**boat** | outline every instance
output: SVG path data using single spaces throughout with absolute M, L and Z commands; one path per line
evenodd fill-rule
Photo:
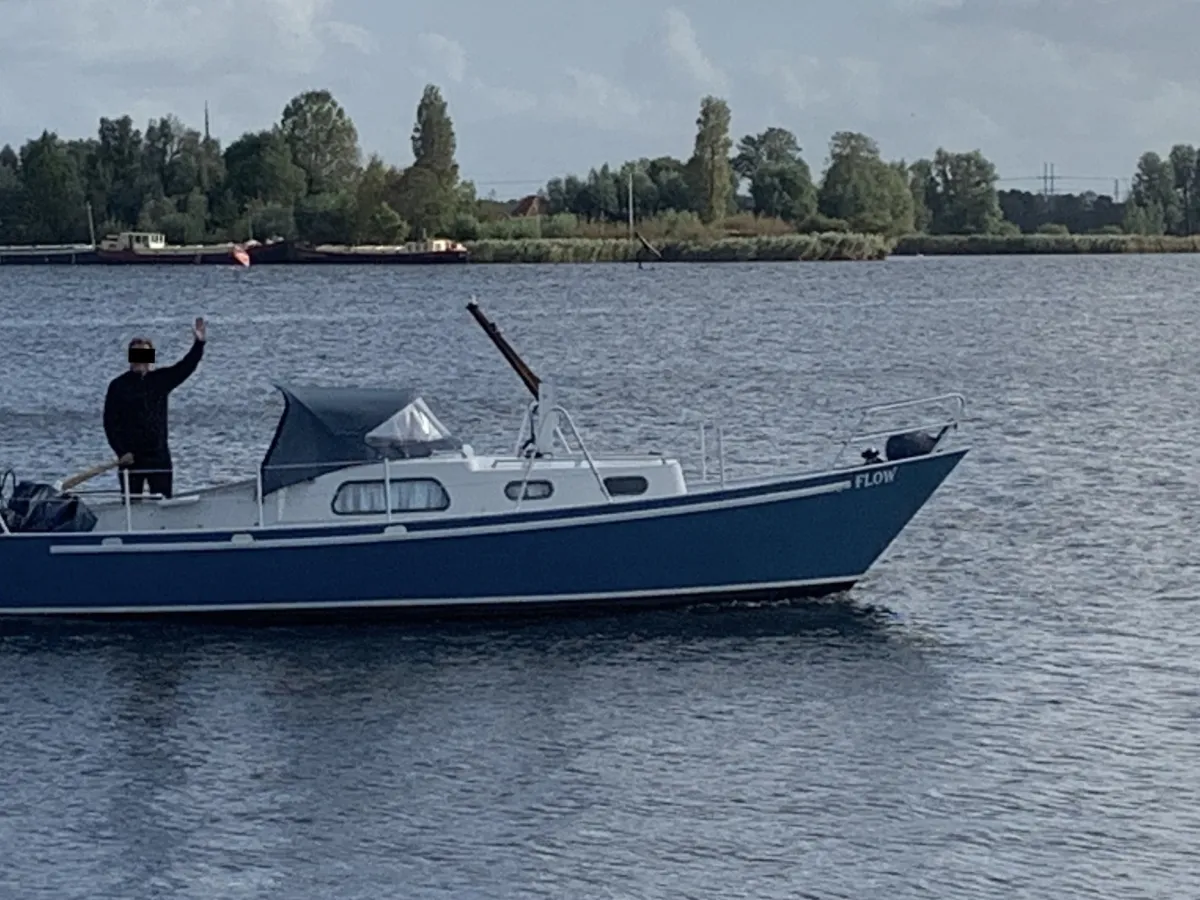
M 459 242 L 440 238 L 422 241 L 412 241 L 399 245 L 336 245 L 332 244 L 312 245 L 298 242 L 292 249 L 292 259 L 296 262 L 305 263 L 390 265 L 395 264 L 439 264 L 467 262 L 469 254 L 467 248 Z
M 965 400 L 956 393 L 863 408 L 824 468 L 736 479 L 727 472 L 722 424 L 701 423 L 701 472 L 688 477 L 679 459 L 658 453 L 598 454 L 589 449 L 569 412 L 472 301 L 470 310 L 532 394 L 511 452 L 479 454 L 445 425 L 417 387 L 352 387 L 276 384 L 285 405 L 258 470 L 241 479 L 164 497 L 78 485 L 118 464 L 111 460 L 58 484 L 0 478 L 0 615 L 24 617 L 202 617 L 250 622 L 411 615 L 489 615 L 823 595 L 850 589 L 863 578 L 969 451 L 955 442 Z M 922 423 L 871 431 L 871 413 L 902 414 Z M 709 427 L 716 436 L 716 474 L 709 469 Z
M 278 237 L 273 237 L 263 241 L 251 239 L 242 245 L 248 255 L 251 264 L 255 266 L 266 264 L 275 264 L 292 262 L 292 242 L 286 239 Z
M 233 242 L 214 244 L 182 245 L 168 245 L 162 232 L 124 232 L 107 234 L 100 242 L 96 250 L 98 261 L 105 264 L 195 264 L 250 265 L 250 257 L 244 244 Z
M 34 245 L 18 245 L 0 246 L 0 265 L 56 265 L 93 264 L 100 261 L 93 244 L 74 244 Z

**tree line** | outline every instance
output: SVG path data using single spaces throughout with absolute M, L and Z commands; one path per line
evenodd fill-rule
M 129 116 L 100 120 L 96 137 L 66 140 L 47 130 L 18 149 L 0 147 L 0 243 L 58 243 L 90 240 L 89 207 L 99 235 L 129 229 L 163 232 L 171 244 L 283 236 L 315 242 L 388 243 L 441 235 L 462 240 L 516 234 L 509 216 L 517 202 L 478 199 L 473 183 L 459 177 L 454 126 L 439 87 L 427 84 L 417 105 L 411 139 L 413 162 L 405 168 L 387 164 L 376 154 L 364 161 L 354 121 L 328 90 L 309 90 L 290 99 L 271 128 L 244 134 L 223 148 L 217 139 L 169 114 L 139 130 Z M 536 217 L 536 233 L 551 237 L 612 232 L 628 219 L 630 181 L 637 221 L 690 221 L 710 232 L 864 232 L 896 237 L 907 234 L 1004 234 L 1036 232 L 1190 234 L 1200 227 L 1200 161 L 1191 145 L 1176 146 L 1165 160 L 1150 152 L 1140 158 L 1128 203 L 1092 193 L 1049 197 L 1026 191 L 999 191 L 996 168 L 980 151 L 954 152 L 939 148 L 930 159 L 886 160 L 872 137 L 849 130 L 833 134 L 818 178 L 793 133 L 779 126 L 732 141 L 728 103 L 710 95 L 701 101 L 691 156 L 644 158 L 551 179 L 539 193 L 548 218 Z
M 456 217 L 471 218 L 475 205 L 474 185 L 459 178 L 453 127 L 439 88 L 427 86 L 417 107 L 412 137 L 413 164 L 403 169 L 385 164 L 376 154 L 364 162 L 354 121 L 327 90 L 305 91 L 288 102 L 274 126 L 242 135 L 223 149 L 218 139 L 187 126 L 173 114 L 150 122 L 143 133 L 128 116 L 117 119 L 102 118 L 95 138 L 65 140 L 48 130 L 16 151 L 8 145 L 0 149 L 0 243 L 49 243 L 89 240 L 89 205 L 98 235 L 121 230 L 160 231 L 173 243 L 195 243 L 216 238 L 238 240 L 276 236 L 323 242 L 387 243 L 454 230 Z

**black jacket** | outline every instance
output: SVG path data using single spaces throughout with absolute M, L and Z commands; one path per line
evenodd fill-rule
M 116 456 L 133 453 L 135 467 L 169 468 L 171 461 L 168 439 L 167 399 L 169 394 L 195 371 L 203 355 L 204 342 L 196 340 L 182 359 L 174 365 L 145 372 L 127 371 L 110 382 L 106 395 L 103 418 L 105 434 Z

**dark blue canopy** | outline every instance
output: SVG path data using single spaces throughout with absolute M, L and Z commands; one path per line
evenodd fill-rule
M 408 458 L 426 456 L 436 450 L 459 450 L 463 445 L 435 417 L 414 389 L 302 386 L 274 385 L 284 397 L 285 408 L 262 464 L 263 494 L 357 463 L 390 458 Z

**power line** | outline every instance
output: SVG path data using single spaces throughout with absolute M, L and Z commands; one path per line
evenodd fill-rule
M 1113 176 L 1056 175 L 1052 176 L 1054 181 L 1099 181 L 1110 182 L 1114 181 Z M 1050 177 L 1048 172 L 1041 175 L 1013 176 L 998 177 L 996 182 L 1029 181 L 1042 182 Z M 1128 180 L 1124 178 L 1115 180 Z
M 1098 175 L 1060 175 L 1056 171 L 1053 163 L 1044 164 L 1043 174 L 1033 175 L 1000 176 L 996 178 L 996 184 L 1040 184 L 1042 188 L 1041 192 L 1048 197 L 1057 195 L 1061 191 L 1064 184 L 1087 183 L 1098 183 L 1111 184 L 1113 188 L 1112 198 L 1117 199 L 1121 191 L 1121 184 L 1129 184 L 1130 178 Z M 504 178 L 467 178 L 478 187 L 490 188 L 495 187 L 526 186 L 534 188 L 543 188 L 550 179 L 544 177 L 516 178 L 502 177 Z

